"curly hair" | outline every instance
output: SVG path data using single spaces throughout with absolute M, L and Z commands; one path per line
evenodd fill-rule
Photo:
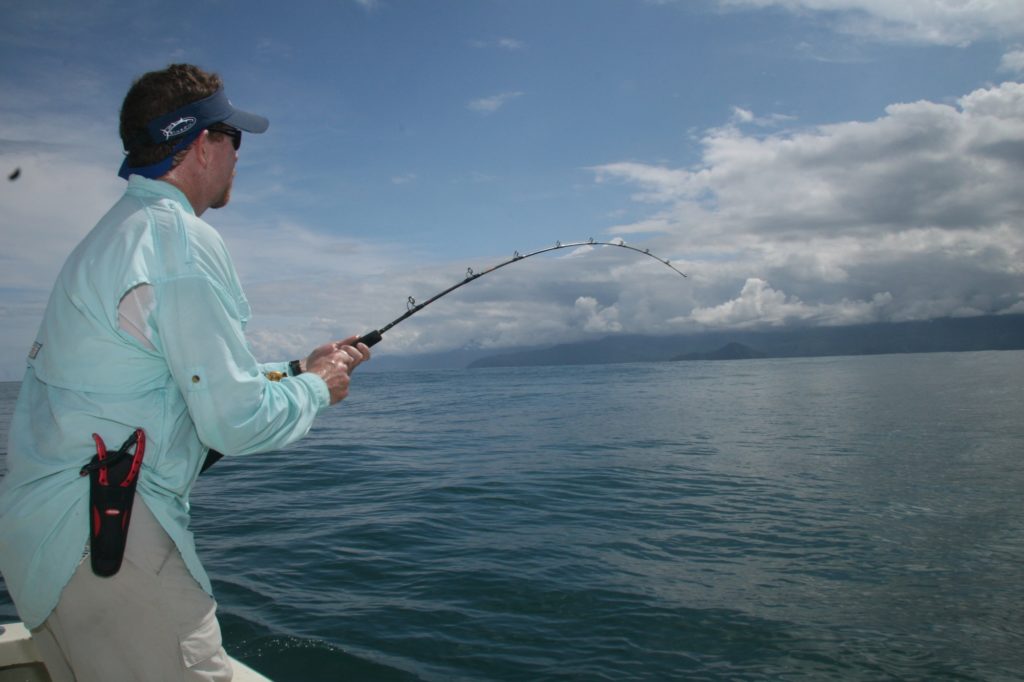
M 196 66 L 188 64 L 172 64 L 165 69 L 144 74 L 135 81 L 125 96 L 120 113 L 120 136 L 131 166 L 137 167 L 151 165 L 168 157 L 173 151 L 174 143 L 153 143 L 147 132 L 147 125 L 150 121 L 193 102 L 206 98 L 222 87 L 223 83 L 219 75 L 206 72 Z

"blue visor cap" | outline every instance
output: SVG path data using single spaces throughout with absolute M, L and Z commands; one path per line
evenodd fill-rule
M 222 123 L 246 132 L 255 133 L 264 133 L 269 126 L 269 121 L 264 117 L 235 108 L 221 87 L 213 95 L 187 105 L 153 120 L 147 126 L 147 132 L 153 144 L 174 143 L 174 148 L 165 159 L 153 165 L 142 167 L 130 167 L 126 157 L 117 175 L 126 179 L 133 173 L 149 178 L 157 178 L 169 171 L 175 154 L 185 148 L 194 141 L 203 130 L 216 123 Z

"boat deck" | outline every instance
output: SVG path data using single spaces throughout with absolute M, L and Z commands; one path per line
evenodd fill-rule
M 0 682 L 50 682 L 50 677 L 32 640 L 29 630 L 22 623 L 0 624 Z M 272 682 L 268 678 L 232 658 L 231 660 L 234 670 L 233 682 Z

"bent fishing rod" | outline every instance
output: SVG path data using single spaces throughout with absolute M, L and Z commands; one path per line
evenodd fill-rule
M 358 339 L 358 343 L 363 343 L 369 347 L 381 341 L 384 333 L 429 305 L 467 284 L 508 265 L 538 255 L 562 249 L 590 246 L 606 246 L 624 248 L 651 257 L 686 279 L 687 275 L 672 265 L 670 261 L 652 254 L 649 249 L 642 249 L 628 245 L 623 242 L 608 242 L 596 241 L 592 238 L 586 241 L 566 243 L 558 242 L 552 246 L 521 255 L 517 250 L 511 258 L 479 272 L 475 272 L 469 267 L 464 279 L 420 303 L 410 296 L 408 299 L 406 312 L 386 325 L 376 330 L 369 332 Z
M 370 347 L 381 341 L 384 333 L 429 305 L 452 292 L 481 277 L 508 265 L 541 254 L 563 249 L 590 246 L 606 246 L 623 248 L 651 257 L 686 279 L 687 275 L 672 265 L 668 259 L 663 259 L 651 253 L 649 249 L 642 249 L 628 245 L 623 242 L 607 242 L 597 241 L 592 238 L 586 241 L 566 243 L 558 242 L 555 245 L 524 254 L 516 251 L 512 258 L 479 272 L 475 272 L 469 268 L 464 279 L 419 304 L 409 296 L 406 312 L 380 329 L 369 332 L 358 339 L 357 343 L 363 343 Z M 222 453 L 210 449 L 201 468 L 201 473 L 207 470 L 223 457 Z M 278 375 L 277 380 L 285 375 L 278 373 L 273 373 Z

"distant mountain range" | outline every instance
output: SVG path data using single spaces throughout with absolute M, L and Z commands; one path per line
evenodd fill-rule
M 756 350 L 744 344 L 736 342 L 730 342 L 718 349 L 708 352 L 691 352 L 677 356 L 672 360 L 683 361 L 706 360 L 729 360 L 767 358 L 767 353 Z
M 933 352 L 1024 349 L 1024 314 L 965 318 L 944 318 L 919 322 L 883 323 L 836 327 L 814 327 L 751 331 L 719 331 L 673 336 L 611 335 L 598 340 L 558 345 L 551 347 L 526 349 L 474 358 L 467 365 L 473 368 L 521 366 L 604 364 L 627 362 L 714 360 Z

